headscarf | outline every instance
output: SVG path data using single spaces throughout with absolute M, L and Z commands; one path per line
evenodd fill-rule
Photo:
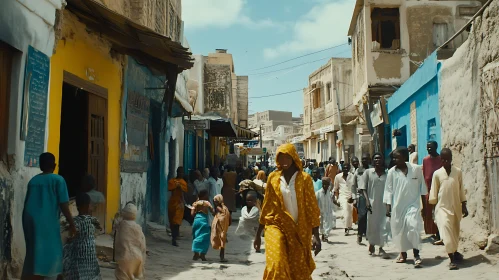
M 214 201 L 219 203 L 220 205 L 224 205 L 223 198 L 224 197 L 220 194 L 218 194 L 214 197 Z
M 290 155 L 292 158 L 294 163 L 300 172 L 304 171 L 303 170 L 302 162 L 301 161 L 294 145 L 289 143 L 287 143 L 278 147 L 276 155 L 276 161 L 277 169 L 281 171 L 282 169 L 279 162 L 279 154 L 281 154 L 281 153 Z
M 122 217 L 127 220 L 135 220 L 136 218 L 137 212 L 137 208 L 133 203 L 129 203 L 122 209 L 121 213 Z
M 266 180 L 266 175 L 265 171 L 261 170 L 263 171 L 259 171 L 257 175 L 256 179 L 264 181 Z

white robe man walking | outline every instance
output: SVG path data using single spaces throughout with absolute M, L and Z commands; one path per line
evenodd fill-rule
M 387 206 L 387 211 L 386 215 L 391 218 L 391 224 L 392 240 L 396 248 L 399 250 L 400 254 L 396 262 L 401 263 L 407 262 L 407 251 L 412 249 L 414 256 L 414 263 L 415 267 L 420 267 L 422 263 L 419 252 L 421 247 L 421 233 L 423 229 L 423 222 L 421 214 L 421 198 L 428 193 L 424 181 L 421 167 L 405 162 L 409 155 L 407 148 L 398 148 L 392 153 L 396 164 L 388 172 L 384 196 L 384 202 Z

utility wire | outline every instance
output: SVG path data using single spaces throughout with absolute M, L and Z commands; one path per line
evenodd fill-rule
M 251 99 L 264 98 L 276 96 L 288 94 L 297 92 L 302 91 L 303 91 L 303 89 L 299 89 L 297 90 L 291 91 L 275 94 L 268 95 L 262 96 L 248 97 Z
M 301 91 L 303 91 L 303 89 L 299 89 L 295 90 L 281 93 L 267 95 L 261 96 L 248 97 L 251 99 L 265 98 L 270 97 L 276 96 L 289 94 Z M 336 83 L 352 86 L 352 84 L 341 82 L 340 81 L 336 81 Z
M 308 64 L 321 61 L 326 59 L 330 59 L 332 57 L 330 56 L 322 58 L 316 60 L 303 63 L 285 68 L 274 70 L 266 72 L 254 73 L 247 74 L 247 75 L 252 76 L 259 75 L 263 75 L 278 72 L 291 69 L 302 66 Z
M 253 71 L 265 69 L 273 67 L 279 65 L 304 57 L 319 53 L 329 50 L 346 45 L 349 43 L 345 43 L 343 44 L 342 44 L 330 47 L 313 52 L 309 53 L 296 57 L 280 62 L 275 64 L 264 67 L 253 69 L 248 71 Z

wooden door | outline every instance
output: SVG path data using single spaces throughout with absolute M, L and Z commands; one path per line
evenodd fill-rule
M 107 120 L 107 104 L 106 99 L 90 93 L 88 95 L 88 173 L 94 177 L 96 181 L 98 191 L 103 193 L 107 200 L 107 166 L 106 162 L 107 156 L 106 142 Z M 106 213 L 106 203 L 103 203 L 96 206 L 93 215 L 98 218 L 102 228 L 105 229 Z

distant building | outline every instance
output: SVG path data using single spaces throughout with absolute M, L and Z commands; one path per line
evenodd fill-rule
M 367 121 L 368 127 L 375 140 L 376 150 L 383 151 L 386 147 L 390 137 L 390 127 L 386 124 L 376 122 L 371 124 L 370 115 L 379 101 L 378 107 L 384 111 L 384 99 L 394 93 L 418 68 L 422 64 L 423 60 L 443 44 L 457 31 L 477 12 L 481 5 L 480 1 L 459 0 L 455 1 L 391 1 L 375 0 L 371 1 L 357 0 L 347 36 L 351 36 L 352 47 L 353 104 L 357 105 Z M 468 38 L 468 32 L 463 32 L 451 42 L 444 46 L 438 53 L 438 59 L 448 58 Z
M 295 142 L 303 142 L 305 157 L 319 161 L 327 161 L 329 157 L 333 157 L 339 160 L 343 157 L 346 161 L 354 155 L 360 155 L 362 148 L 362 136 L 364 133 L 363 127 L 359 123 L 356 107 L 352 102 L 352 68 L 351 59 L 345 58 L 331 58 L 327 63 L 312 73 L 309 77 L 308 87 L 304 89 L 303 101 L 304 107 L 303 130 L 303 137 L 300 139 L 295 139 Z

